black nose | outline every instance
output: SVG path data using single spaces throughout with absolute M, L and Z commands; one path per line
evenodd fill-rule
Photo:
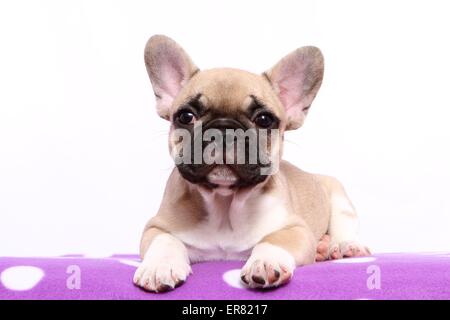
M 222 130 L 231 129 L 235 130 L 237 129 L 241 129 L 245 131 L 247 128 L 240 122 L 234 119 L 228 118 L 215 118 L 217 119 L 213 119 L 204 125 L 203 129 L 205 130 L 212 129 L 217 129 Z

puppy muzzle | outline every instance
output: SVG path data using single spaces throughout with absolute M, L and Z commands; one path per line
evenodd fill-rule
M 244 124 L 236 119 L 224 117 L 218 117 L 202 124 L 202 137 L 198 136 L 194 139 L 201 139 L 202 152 L 210 145 L 214 143 L 218 145 L 219 141 L 204 139 L 205 134 L 210 130 L 220 133 L 219 137 L 221 146 L 214 154 L 215 159 L 219 159 L 221 162 L 207 163 L 204 162 L 205 156 L 203 153 L 202 163 L 182 164 L 177 165 L 179 171 L 184 178 L 193 183 L 202 184 L 212 188 L 218 187 L 216 180 L 224 181 L 225 185 L 230 188 L 247 187 L 262 182 L 268 177 L 261 174 L 261 167 L 267 166 L 261 164 L 258 157 L 257 149 L 252 150 L 255 155 L 256 162 L 250 162 L 251 147 L 254 147 L 256 143 L 252 145 L 252 137 L 257 141 L 257 130 L 253 128 L 249 128 Z M 222 172 L 228 172 L 227 177 L 218 178 Z M 237 160 L 239 155 L 246 160 L 242 163 Z M 191 149 L 193 152 L 196 141 L 192 141 L 193 145 Z M 242 134 L 247 135 L 247 138 L 242 138 Z M 216 179 L 211 179 L 212 175 Z M 240 143 L 236 142 L 241 139 Z

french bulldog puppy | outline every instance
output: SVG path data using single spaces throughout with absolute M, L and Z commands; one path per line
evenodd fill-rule
M 156 109 L 160 117 L 170 121 L 169 148 L 176 165 L 169 178 L 159 210 L 145 227 L 140 245 L 141 263 L 134 275 L 134 283 L 148 291 L 161 292 L 173 289 L 184 282 L 191 272 L 191 264 L 200 261 L 227 259 L 247 260 L 241 271 L 241 279 L 249 288 L 265 288 L 283 285 L 291 279 L 295 267 L 313 263 L 316 259 L 321 260 L 369 255 L 369 250 L 358 242 L 356 212 L 341 184 L 335 178 L 305 172 L 282 160 L 284 131 L 300 128 L 322 83 L 324 68 L 323 56 L 317 47 L 302 47 L 287 55 L 268 71 L 258 74 L 230 68 L 213 69 L 200 71 L 181 47 L 167 36 L 157 35 L 150 38 L 145 49 L 145 62 L 156 99 Z M 252 132 L 244 138 L 244 148 L 228 147 L 229 133 L 238 132 Z M 261 137 L 266 134 L 266 149 L 258 143 L 256 161 L 249 162 L 251 155 L 244 149 L 256 146 L 252 139 Z M 196 134 L 205 134 L 209 130 L 215 138 L 199 139 Z M 195 157 L 200 153 L 200 159 L 180 161 L 180 155 Z M 244 153 L 245 161 L 235 162 L 238 152 Z M 211 146 L 216 148 L 205 156 Z

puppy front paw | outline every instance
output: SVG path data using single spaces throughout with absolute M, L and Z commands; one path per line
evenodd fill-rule
M 252 253 L 252 254 L 244 266 L 241 272 L 241 279 L 249 288 L 265 288 L 276 287 L 288 283 L 292 277 L 295 266 L 294 258 L 285 250 L 279 247 L 266 243 L 256 245 Z
M 284 284 L 288 282 L 292 278 L 293 270 L 285 265 L 280 264 L 276 262 L 272 262 L 260 260 L 257 260 L 246 266 L 242 269 L 241 275 L 241 279 L 245 284 L 251 288 L 266 288 L 279 286 Z
M 317 246 L 316 257 L 316 262 L 328 260 L 334 260 L 343 258 L 360 257 L 367 256 L 371 255 L 370 250 L 365 246 L 355 241 L 333 241 L 329 235 L 325 234 L 319 241 Z
M 164 292 L 172 290 L 185 282 L 188 276 L 192 271 L 190 265 L 181 259 L 178 261 L 172 261 L 168 262 L 146 261 L 144 260 L 135 272 L 133 280 L 134 284 L 148 291 L 159 292 Z
M 329 255 L 328 255 L 330 259 L 336 259 L 356 257 L 360 257 L 367 256 L 371 255 L 369 249 L 365 246 L 355 241 L 340 241 L 342 242 L 334 243 L 332 242 L 329 249 Z

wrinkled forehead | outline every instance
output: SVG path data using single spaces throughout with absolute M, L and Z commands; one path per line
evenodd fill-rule
M 283 117 L 283 110 L 277 97 L 268 80 L 262 76 L 241 70 L 224 68 L 222 69 L 213 69 L 198 72 L 186 85 L 175 100 L 174 107 L 175 109 L 190 99 L 200 96 L 201 102 L 210 108 L 218 109 L 227 112 L 235 112 L 242 110 L 250 106 L 255 99 L 269 108 L 279 117 Z

